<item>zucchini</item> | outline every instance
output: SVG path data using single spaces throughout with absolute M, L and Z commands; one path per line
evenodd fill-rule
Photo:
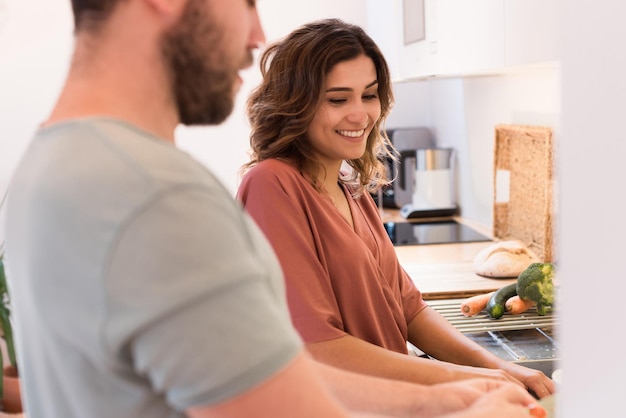
M 508 299 L 516 295 L 517 295 L 517 283 L 513 283 L 508 285 L 504 286 L 493 293 L 488 302 L 485 309 L 490 317 L 494 319 L 498 319 L 502 317 L 505 311 L 505 304 Z

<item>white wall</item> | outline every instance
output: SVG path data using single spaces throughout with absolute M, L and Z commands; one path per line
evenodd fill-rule
M 66 0 L 5 0 L 0 10 L 0 193 L 4 193 L 10 177 L 36 126 L 45 119 L 55 100 L 65 76 L 72 48 L 72 27 L 70 2 Z
M 559 154 L 560 162 L 561 250 L 560 254 L 563 291 L 561 340 L 563 347 L 564 384 L 559 405 L 561 418 L 623 417 L 626 391 L 626 359 L 624 355 L 624 296 L 626 292 L 626 265 L 624 261 L 626 225 L 621 217 L 626 211 L 624 195 L 624 162 L 626 154 L 626 138 L 624 134 L 624 120 L 626 97 L 626 56 L 624 52 L 626 3 L 619 0 L 596 1 L 592 0 L 569 1 L 561 0 L 563 57 L 562 62 L 562 141 Z
M 560 109 L 560 77 L 558 67 L 541 67 L 520 69 L 514 72 L 493 76 L 480 76 L 460 78 L 438 78 L 394 84 L 396 104 L 387 124 L 387 128 L 422 126 L 432 128 L 438 146 L 453 147 L 457 151 L 458 199 L 462 216 L 491 228 L 493 217 L 493 172 L 495 125 L 500 124 L 521 124 L 549 126 L 557 132 Z
M 450 145 L 457 147 L 459 151 L 461 207 L 463 215 L 487 225 L 492 225 L 493 217 L 493 173 L 495 126 L 499 124 L 514 124 L 547 126 L 553 128 L 555 135 L 559 134 L 558 119 L 560 112 L 560 76 L 557 68 L 544 68 L 540 69 L 529 69 L 499 76 L 465 78 L 463 82 L 465 103 L 465 137 L 461 131 L 454 136 L 441 136 L 444 142 L 451 141 Z M 444 124 L 446 120 L 440 120 L 438 125 Z

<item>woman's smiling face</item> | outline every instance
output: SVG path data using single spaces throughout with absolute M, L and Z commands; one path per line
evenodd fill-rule
M 367 139 L 375 123 L 381 115 L 381 106 L 378 93 L 377 73 L 373 61 L 365 55 L 361 55 L 357 58 L 336 64 L 328 74 L 326 78 L 325 90 L 322 94 L 322 99 L 308 130 L 309 139 L 320 161 L 327 170 L 340 168 L 342 160 L 358 159 L 363 155 L 366 149 Z

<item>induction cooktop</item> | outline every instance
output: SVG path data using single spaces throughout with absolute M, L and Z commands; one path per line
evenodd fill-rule
M 441 221 L 415 222 L 389 222 L 385 223 L 385 228 L 394 245 L 399 246 L 407 245 L 442 244 L 492 241 L 493 240 L 472 228 L 466 225 L 453 220 L 445 220 Z

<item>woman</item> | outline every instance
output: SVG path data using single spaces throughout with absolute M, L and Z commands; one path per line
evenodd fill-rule
M 294 31 L 282 41 L 270 46 L 261 57 L 262 82 L 249 98 L 248 113 L 252 128 L 251 139 L 252 155 L 237 195 L 269 239 L 280 260 L 285 276 L 292 320 L 314 357 L 326 363 L 364 373 L 429 384 L 485 376 L 518 382 L 542 398 L 554 391 L 554 383 L 542 373 L 498 358 L 463 335 L 424 302 L 419 291 L 400 265 L 370 193 L 382 186 L 386 177 L 381 157 L 388 151 L 388 140 L 381 132 L 394 101 L 388 67 L 379 49 L 360 27 L 331 19 L 308 24 Z M 407 340 L 438 361 L 407 355 Z

